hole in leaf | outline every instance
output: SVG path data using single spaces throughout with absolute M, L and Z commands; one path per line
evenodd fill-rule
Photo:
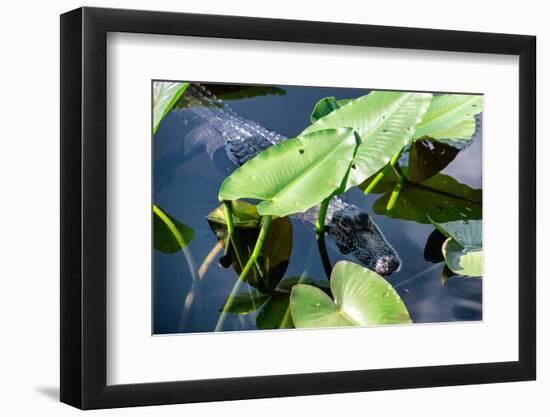
M 302 154 L 304 153 L 304 149 L 299 149 L 299 153 Z

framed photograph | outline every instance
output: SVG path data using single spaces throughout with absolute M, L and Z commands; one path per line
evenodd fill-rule
M 86 409 L 532 380 L 536 377 L 535 36 L 112 9 L 82 8 L 61 15 L 61 402 Z

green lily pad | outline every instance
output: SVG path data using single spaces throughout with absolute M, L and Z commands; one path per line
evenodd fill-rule
M 470 141 L 475 132 L 476 125 L 475 120 L 475 115 L 479 114 L 483 109 L 483 96 L 479 95 L 451 94 L 442 95 L 434 97 L 430 105 L 421 122 L 418 126 L 414 135 L 414 140 L 425 136 L 439 140 L 450 140 L 449 144 L 457 146 L 461 148 Z
M 446 263 L 450 270 L 457 274 L 464 276 L 477 277 L 481 277 L 483 273 L 483 250 L 479 249 L 465 248 L 458 243 L 454 239 L 450 238 L 444 242 L 442 249 Z
M 403 324 L 412 323 L 406 307 L 394 288 L 381 276 L 370 270 L 348 261 L 340 261 L 335 266 L 331 275 L 330 286 L 334 300 L 321 290 L 313 286 L 300 284 L 295 286 L 292 290 L 290 301 L 292 316 L 296 328 L 307 328 Z
M 448 238 L 443 244 L 442 251 L 448 268 L 456 274 L 464 276 L 481 277 L 483 273 L 482 227 L 482 221 L 469 220 L 471 221 L 458 221 L 443 223 L 432 222 L 436 228 Z
M 465 248 L 472 249 L 480 249 L 482 246 L 482 220 L 462 220 L 460 221 L 455 221 L 443 223 L 432 222 L 439 231 L 447 237 L 449 237 L 456 241 L 457 243 Z
M 156 205 L 154 205 L 153 208 L 154 221 L 153 219 L 154 235 L 154 248 L 159 251 L 168 254 L 172 254 L 185 248 L 194 237 L 194 230 L 188 226 L 180 222 L 176 219 L 169 215 Z
M 351 101 L 332 111 L 321 118 L 304 130 L 303 134 L 331 128 L 351 127 L 357 131 L 361 139 L 361 143 L 357 149 L 352 169 L 345 187 L 347 189 L 364 181 L 382 168 L 408 144 L 414 133 L 417 126 L 429 107 L 432 95 L 425 93 L 409 93 L 382 91 L 374 91 L 369 94 Z M 326 112 L 327 108 L 326 104 L 335 102 L 331 101 L 324 104 L 323 111 Z
M 153 83 L 153 133 L 156 133 L 160 123 L 176 103 L 189 85 L 189 83 L 173 82 L 161 82 L 157 81 Z
M 262 200 L 256 207 L 261 215 L 272 215 L 282 217 L 292 214 L 306 211 L 334 194 L 341 186 L 349 170 L 357 144 L 353 130 L 348 128 L 328 129 L 307 134 L 277 144 L 260 153 L 233 172 L 223 183 L 219 192 L 219 200 L 235 200 L 245 198 Z

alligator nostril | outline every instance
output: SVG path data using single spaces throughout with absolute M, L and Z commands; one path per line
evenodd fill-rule
M 398 259 L 394 257 L 390 256 L 384 256 L 377 260 L 375 267 L 376 272 L 382 275 L 389 275 L 398 269 L 400 265 L 400 263 Z

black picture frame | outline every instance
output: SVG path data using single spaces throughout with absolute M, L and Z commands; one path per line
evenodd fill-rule
M 61 401 L 79 408 L 88 409 L 320 394 L 532 380 L 536 378 L 536 131 L 536 38 L 532 36 L 303 21 L 96 8 L 85 7 L 61 15 L 61 364 Z M 285 375 L 118 385 L 107 386 L 107 305 L 106 264 L 107 225 L 106 60 L 107 32 L 122 32 L 278 41 L 515 55 L 519 57 L 519 293 L 519 361 L 507 362 Z

